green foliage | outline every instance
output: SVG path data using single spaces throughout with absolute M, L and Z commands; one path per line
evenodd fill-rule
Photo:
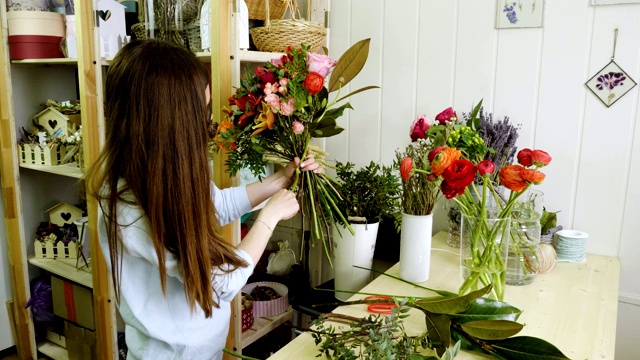
M 438 298 L 393 300 L 400 309 L 394 309 L 391 317 L 369 316 L 351 324 L 350 329 L 338 332 L 331 326 L 325 326 L 323 317 L 314 322 L 318 330 L 312 334 L 321 353 L 331 359 L 438 359 L 438 357 L 421 355 L 422 349 L 433 349 L 441 359 L 452 359 L 460 349 L 492 355 L 500 359 L 522 359 L 526 360 L 551 359 L 568 359 L 558 348 L 542 339 L 526 336 L 514 337 L 524 326 L 515 321 L 522 311 L 501 301 L 482 298 L 492 289 L 490 285 L 483 289 L 461 296 L 453 294 L 442 296 L 439 303 Z M 426 330 L 420 335 L 411 337 L 406 334 L 402 321 L 407 316 L 410 307 L 421 310 L 425 316 Z M 344 305 L 382 302 L 379 300 L 357 300 Z M 458 312 L 461 304 L 467 304 L 467 308 Z M 425 304 L 436 305 L 426 308 Z
M 336 162 L 336 170 L 338 183 L 336 187 L 342 196 L 339 206 L 347 217 L 357 217 L 366 218 L 367 223 L 379 222 L 384 215 L 395 213 L 399 207 L 400 183 L 391 166 L 380 165 L 372 161 L 369 165 L 356 170 L 354 164 L 349 162 L 345 163 Z M 335 220 L 342 223 L 341 219 Z
M 365 64 L 368 57 L 370 41 L 370 39 L 365 39 L 356 43 L 341 56 L 336 66 L 331 75 L 329 83 L 329 92 L 335 91 L 348 84 L 361 71 Z
M 543 213 L 540 219 L 541 229 L 541 234 L 545 234 L 552 228 L 556 227 L 557 225 L 557 212 L 549 212 L 545 209 L 543 207 Z

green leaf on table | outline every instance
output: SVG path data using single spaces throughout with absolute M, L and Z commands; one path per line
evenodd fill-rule
M 501 340 L 515 335 L 521 331 L 524 325 L 513 321 L 505 320 L 482 320 L 478 321 L 472 321 L 462 324 L 461 325 L 462 329 L 470 335 L 480 339 L 489 340 Z
M 451 334 L 452 340 L 460 344 L 460 348 L 467 351 L 472 351 L 482 353 L 486 352 L 476 343 L 472 341 L 463 333 L 456 329 L 452 327 L 451 330 Z
M 468 309 L 473 301 L 488 293 L 491 289 L 491 285 L 479 290 L 471 292 L 463 296 L 447 297 L 439 297 L 431 299 L 421 299 L 415 301 L 415 305 L 423 309 L 432 313 L 445 314 L 458 314 Z
M 370 39 L 364 39 L 351 46 L 339 59 L 331 74 L 329 82 L 329 92 L 335 91 L 349 83 L 363 68 L 367 60 L 369 51 Z
M 538 338 L 526 336 L 520 336 L 497 341 L 490 342 L 490 346 L 500 355 L 510 359 L 523 360 L 540 360 L 544 359 L 548 360 L 559 359 L 568 359 L 558 348 L 546 341 Z
M 427 329 L 427 333 L 430 340 L 434 346 L 434 349 L 440 357 L 450 345 L 451 341 L 451 337 L 450 330 L 451 322 L 447 315 L 440 314 L 436 314 L 425 311 L 425 321 Z
M 469 308 L 462 312 L 457 314 L 448 314 L 448 315 L 453 323 L 459 324 L 471 321 L 488 320 L 507 320 L 516 321 L 522 312 L 523 311 L 504 302 L 485 298 L 477 298 L 470 304 Z

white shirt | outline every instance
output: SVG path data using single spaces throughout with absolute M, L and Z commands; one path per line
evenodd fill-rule
M 236 253 L 250 265 L 246 268 L 239 268 L 227 275 L 214 271 L 212 278 L 213 285 L 220 296 L 219 308 L 214 308 L 212 317 L 206 319 L 198 304 L 192 314 L 186 299 L 179 262 L 171 252 L 165 250 L 166 286 L 166 297 L 161 290 L 157 256 L 148 229 L 148 224 L 139 207 L 121 204 L 118 207 L 118 222 L 121 226 L 123 248 L 121 252 L 122 260 L 119 312 L 126 325 L 125 334 L 128 351 L 128 359 L 149 359 L 154 360 L 177 359 L 221 359 L 228 332 L 230 317 L 230 302 L 246 282 L 255 267 L 250 256 L 244 251 L 236 249 Z M 238 218 L 252 209 L 244 186 L 220 190 L 212 183 L 212 195 L 220 224 L 224 225 Z M 111 268 L 105 220 L 103 212 L 99 211 L 99 242 L 109 269 Z

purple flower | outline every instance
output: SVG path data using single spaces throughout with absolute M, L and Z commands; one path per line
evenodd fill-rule
M 517 17 L 516 11 L 514 10 L 514 6 L 517 4 L 514 2 L 510 5 L 505 5 L 503 12 L 505 12 L 508 19 L 512 24 L 516 24 L 518 20 Z
M 597 78 L 597 84 L 595 85 L 598 90 L 602 90 L 606 88 L 609 90 L 613 90 L 617 85 L 623 85 L 623 81 L 627 79 L 623 72 L 608 72 L 608 73 L 601 75 Z

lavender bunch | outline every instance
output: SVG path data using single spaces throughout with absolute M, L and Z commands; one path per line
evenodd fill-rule
M 519 133 L 520 125 L 513 125 L 510 121 L 507 115 L 501 120 L 494 121 L 492 113 L 485 113 L 482 107 L 478 113 L 479 121 L 477 122 L 476 129 L 480 137 L 485 141 L 485 145 L 491 149 L 483 158 L 491 161 L 496 164 L 497 169 L 494 173 L 494 183 L 496 176 L 501 168 L 513 162 L 517 150 L 516 143 Z M 471 115 L 467 114 L 463 114 L 467 123 L 473 119 Z

